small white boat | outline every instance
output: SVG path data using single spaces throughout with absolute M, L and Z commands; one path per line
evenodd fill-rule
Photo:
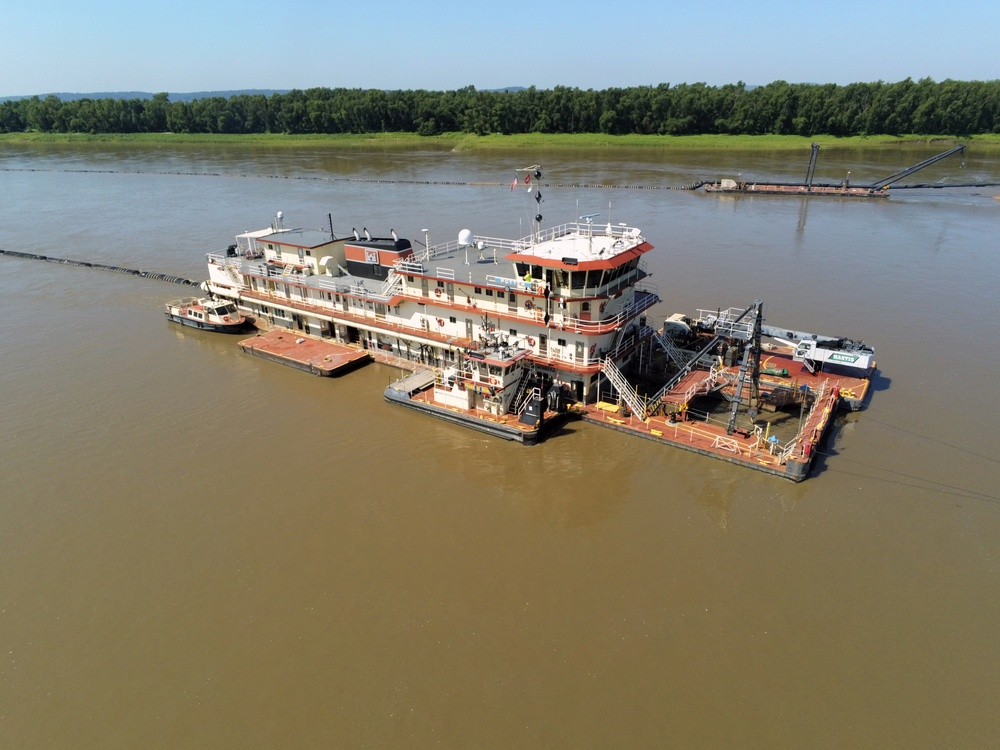
M 183 298 L 170 301 L 165 304 L 165 315 L 172 321 L 184 325 L 209 331 L 233 333 L 241 331 L 246 323 L 246 318 L 239 313 L 235 303 L 229 300 L 217 300 L 204 298 Z

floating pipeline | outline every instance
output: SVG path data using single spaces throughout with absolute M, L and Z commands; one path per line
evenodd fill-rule
M 197 287 L 200 286 L 201 282 L 168 274 L 127 268 L 111 265 L 78 260 L 59 258 L 44 255 L 0 249 L 0 255 L 4 255 L 18 258 L 44 261 L 52 263 L 89 268 L 127 275 L 137 276 L 144 278 Z

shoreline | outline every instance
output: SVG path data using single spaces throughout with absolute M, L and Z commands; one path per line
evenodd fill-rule
M 756 136 L 703 135 L 685 136 L 577 134 L 530 134 L 478 136 L 460 133 L 426 136 L 409 133 L 306 135 L 265 134 L 239 135 L 163 133 L 127 134 L 25 133 L 0 133 L 0 145 L 67 144 L 111 144 L 161 146 L 166 145 L 212 145 L 290 148 L 326 148 L 407 150 L 414 149 L 516 151 L 537 149 L 666 151 L 675 150 L 739 150 L 796 151 L 808 148 L 814 141 L 827 151 L 842 149 L 888 149 L 912 146 L 944 146 L 963 143 L 968 147 L 1000 150 L 1000 134 L 982 135 L 966 137 L 921 135 L 894 136 L 886 135 L 849 137 L 772 135 Z

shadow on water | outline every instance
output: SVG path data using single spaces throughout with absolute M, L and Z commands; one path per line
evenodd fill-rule
M 875 370 L 872 375 L 871 380 L 871 391 L 883 392 L 888 390 L 891 386 L 892 382 L 891 378 L 886 377 L 881 370 Z

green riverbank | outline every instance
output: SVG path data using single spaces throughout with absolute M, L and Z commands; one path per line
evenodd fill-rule
M 699 135 L 695 136 L 612 136 L 600 134 L 528 134 L 479 136 L 459 133 L 425 136 L 409 133 L 389 133 L 346 135 L 291 135 L 275 134 L 239 135 L 155 133 L 151 134 L 96 134 L 0 133 L 0 145 L 40 143 L 109 143 L 151 146 L 190 144 L 246 145 L 288 148 L 356 148 L 482 150 L 574 149 L 717 150 L 721 149 L 797 151 L 807 149 L 812 142 L 819 143 L 824 150 L 870 148 L 890 148 L 909 145 L 931 145 L 944 147 L 964 142 L 969 147 L 1000 150 L 1000 133 L 960 138 L 949 136 L 862 136 L 843 138 L 832 137 Z

